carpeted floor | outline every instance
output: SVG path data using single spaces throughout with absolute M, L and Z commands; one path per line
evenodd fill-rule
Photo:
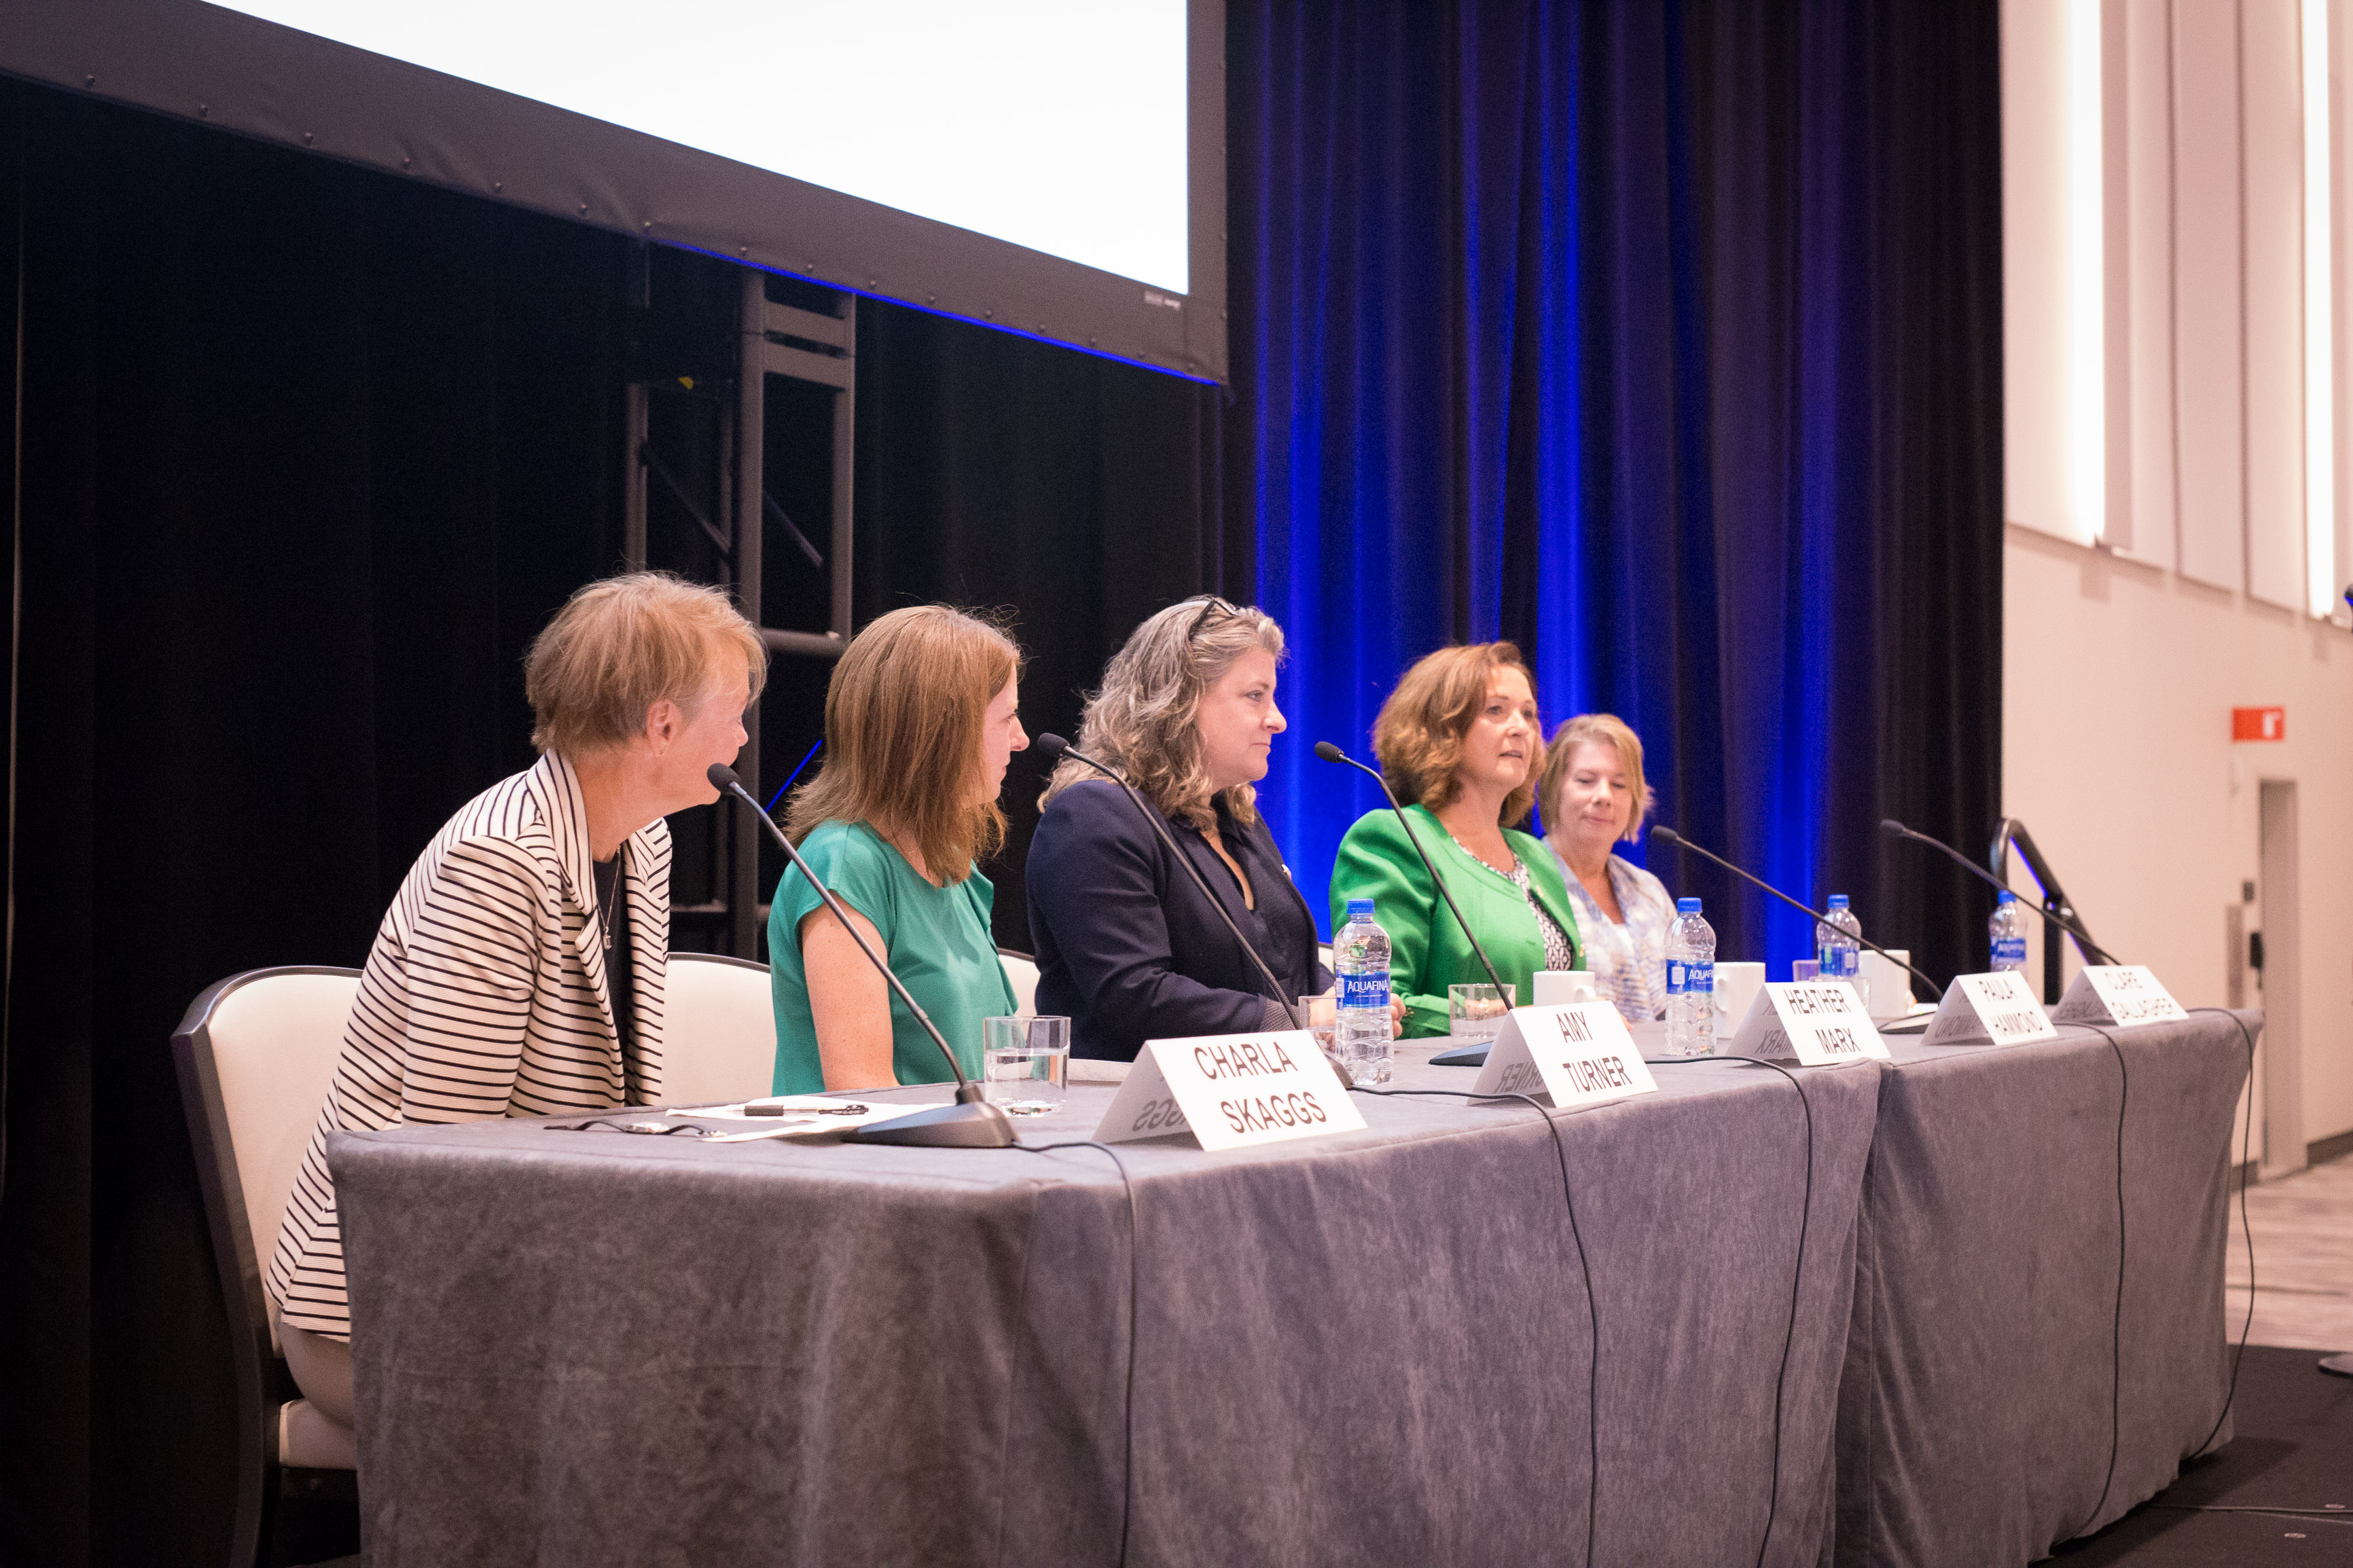
M 2234 1438 L 2219 1452 L 2188 1466 L 2170 1488 L 2098 1535 L 2060 1550 L 2051 1561 L 2068 1568 L 2124 1563 L 2128 1568 L 2264 1568 L 2268 1564 L 2353 1565 L 2353 1380 L 2324 1373 L 2316 1363 L 2327 1351 L 2248 1346 L 2234 1400 Z

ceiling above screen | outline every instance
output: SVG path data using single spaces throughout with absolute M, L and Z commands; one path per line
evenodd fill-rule
M 1225 377 L 1222 0 L 864 0 L 848 6 L 801 0 L 675 0 L 659 8 L 595 0 L 0 0 L 0 69 L 638 235 L 1208 380 Z

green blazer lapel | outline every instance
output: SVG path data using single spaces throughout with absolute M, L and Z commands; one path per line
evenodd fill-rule
M 1583 936 L 1566 890 L 1566 885 L 1547 847 L 1532 836 L 1514 832 L 1514 837 L 1526 842 L 1515 845 L 1529 868 L 1531 888 L 1543 908 L 1570 938 L 1581 965 L 1585 957 Z

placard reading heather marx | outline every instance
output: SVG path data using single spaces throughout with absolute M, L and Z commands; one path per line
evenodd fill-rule
M 1886 1059 L 1891 1056 L 1853 987 L 1843 980 L 1768 984 L 1763 988 L 1736 1032 L 1728 1054 L 1768 1060 L 1793 1058 L 1807 1066 L 1837 1066 L 1871 1058 Z
M 1146 1042 L 1093 1136 L 1098 1142 L 1115 1142 L 1188 1131 L 1209 1152 L 1365 1129 L 1366 1124 L 1308 1031 L 1286 1031 Z
M 1514 1009 L 1506 1017 L 1472 1091 L 1478 1095 L 1547 1094 L 1556 1110 L 1598 1105 L 1656 1090 L 1656 1085 L 1613 1003 L 1583 1002 Z

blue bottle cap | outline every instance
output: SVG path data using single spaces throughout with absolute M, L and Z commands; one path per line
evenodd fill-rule
M 2002 889 L 1998 894 L 1998 904 L 2008 904 L 2016 902 L 2016 894 L 2007 889 Z
M 1351 921 L 1360 917 L 1369 919 L 1373 917 L 1375 910 L 1375 900 L 1368 899 L 1349 899 L 1346 903 L 1346 912 Z
M 1679 914 L 1699 914 L 1702 909 L 1702 900 L 1697 898 L 1678 898 L 1677 908 Z
M 1831 910 L 1842 910 L 1850 907 L 1850 900 L 1848 895 L 1841 894 L 1834 894 L 1830 897 L 1828 907 Z

